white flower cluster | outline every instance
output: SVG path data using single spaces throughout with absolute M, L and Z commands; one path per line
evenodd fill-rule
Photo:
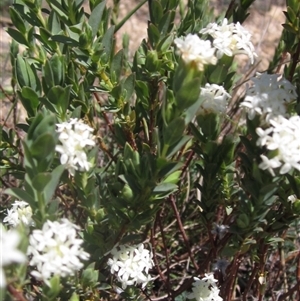
M 15 262 L 16 263 L 21 263 L 26 262 L 26 256 L 17 248 L 20 242 L 20 237 L 19 233 L 15 230 L 12 230 L 6 231 L 2 223 L 0 225 L 0 261 L 0 288 L 2 288 L 6 286 L 6 279 L 3 267 Z
M 231 97 L 226 91 L 223 86 L 221 86 L 214 84 L 209 84 L 207 83 L 204 88 L 201 88 L 200 98 L 204 99 L 198 111 L 198 114 L 217 113 L 215 114 L 222 113 L 220 114 L 225 114 L 226 112 L 228 101 Z
M 210 41 L 201 40 L 198 35 L 194 34 L 189 34 L 186 37 L 178 38 L 177 37 L 174 41 L 183 60 L 186 64 L 195 63 L 197 67 L 200 71 L 204 71 L 204 65 L 211 64 L 215 65 L 217 63 L 217 59 L 215 55 L 215 50 L 212 46 Z
M 257 128 L 256 131 L 259 137 L 257 141 L 257 145 L 263 147 L 272 152 L 271 159 L 264 155 L 261 155 L 262 162 L 259 165 L 260 169 L 267 170 L 275 177 L 274 169 L 281 167 L 278 173 L 283 174 L 288 173 L 293 168 L 294 168 L 300 171 L 300 116 L 293 116 L 288 119 L 281 116 L 278 117 L 269 121 L 271 125 L 268 129 Z
M 87 160 L 87 156 L 86 151 L 96 144 L 92 136 L 93 129 L 76 118 L 71 118 L 68 122 L 64 122 L 60 124 L 57 124 L 57 131 L 59 134 L 59 140 L 61 144 L 56 146 L 55 150 L 61 154 L 60 160 L 61 164 L 66 166 L 69 171 L 71 175 L 74 175 L 76 170 L 87 171 L 91 168 L 92 164 Z
M 192 293 L 188 294 L 187 297 L 189 299 L 194 299 L 197 301 L 220 301 L 224 300 L 219 296 L 219 290 L 216 284 L 217 280 L 215 279 L 214 278 L 213 274 L 205 274 L 205 277 L 201 279 L 194 277 L 193 287 L 192 289 Z
M 254 59 L 257 55 L 254 50 L 254 47 L 251 41 L 251 34 L 239 23 L 232 23 L 228 24 L 228 20 L 225 18 L 220 26 L 216 23 L 211 23 L 200 31 L 200 34 L 209 34 L 213 39 L 213 41 L 205 40 L 201 39 L 197 34 L 188 34 L 186 37 L 176 38 L 174 42 L 183 60 L 186 64 L 195 63 L 199 70 L 203 71 L 205 65 L 210 64 L 215 65 L 217 62 L 224 54 L 231 57 L 237 54 L 246 54 L 253 65 Z
M 18 226 L 20 224 L 30 226 L 34 224 L 32 220 L 32 210 L 28 203 L 24 201 L 15 201 L 12 205 L 12 209 L 7 209 L 7 216 L 4 218 L 3 223 L 6 223 L 11 226 L 14 227 Z
M 239 23 L 232 23 L 228 24 L 228 20 L 224 17 L 222 24 L 220 25 L 213 23 L 208 24 L 206 28 L 204 28 L 199 32 L 202 34 L 209 34 L 213 39 L 213 45 L 217 50 L 216 54 L 219 60 L 224 54 L 231 57 L 237 54 L 246 54 L 249 58 L 253 65 L 254 59 L 257 55 L 254 50 L 254 47 L 251 41 L 251 34 Z
M 108 260 L 108 264 L 110 267 L 111 274 L 116 274 L 118 280 L 122 285 L 123 290 L 128 286 L 142 284 L 143 289 L 151 279 L 150 275 L 148 274 L 149 270 L 153 267 L 152 252 L 144 248 L 143 244 L 138 245 L 130 246 L 121 245 L 112 249 L 111 254 L 114 256 Z
M 291 102 L 296 99 L 297 95 L 295 87 L 286 79 L 277 74 L 272 74 L 274 75 L 264 73 L 262 74 L 257 73 L 256 77 L 250 79 L 253 81 L 253 86 L 248 89 L 244 101 L 240 104 L 247 109 L 249 119 L 252 120 L 256 115 L 260 115 L 264 122 L 269 123 L 271 119 L 277 116 L 287 116 L 287 110 L 286 106 Z
M 81 247 L 83 240 L 77 238 L 77 232 L 80 228 L 66 219 L 62 219 L 61 222 L 55 221 L 53 222 L 48 220 L 44 224 L 42 230 L 34 230 L 29 239 L 29 245 L 27 253 L 31 258 L 29 264 L 36 267 L 36 269 L 30 273 L 39 280 L 43 280 L 46 284 L 50 286 L 49 280 L 53 275 L 57 275 L 64 277 L 75 274 L 73 273 L 79 270 L 83 267 L 83 263 L 79 260 L 86 260 L 89 258 L 89 254 L 84 251 Z

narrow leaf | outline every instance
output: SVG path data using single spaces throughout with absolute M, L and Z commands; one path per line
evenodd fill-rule
M 30 204 L 34 204 L 35 202 L 34 198 L 26 192 L 26 191 L 19 188 L 9 188 L 4 191 L 4 193 L 15 197 L 20 200 L 22 200 L 28 202 Z
M 92 35 L 93 39 L 96 35 L 98 31 L 102 20 L 102 16 L 106 5 L 106 1 L 102 1 L 104 2 L 100 2 L 93 10 L 89 18 L 88 23 L 91 26 L 92 30 Z

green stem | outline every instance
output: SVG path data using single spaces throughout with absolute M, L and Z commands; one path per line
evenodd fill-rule
M 37 13 L 37 16 L 40 21 L 42 24 L 43 28 L 47 29 L 46 23 L 44 17 L 43 17 L 41 9 L 39 9 Z
M 144 0 L 140 3 L 124 17 L 115 27 L 115 32 L 114 30 L 115 34 L 127 21 L 135 12 L 145 4 L 148 0 Z
M 110 89 L 114 89 L 112 88 L 114 87 L 109 78 L 106 74 L 104 70 L 102 70 L 99 75 L 100 75 L 101 78 Z
M 40 213 L 41 213 L 42 218 L 42 222 L 46 221 L 45 220 L 46 215 L 45 208 L 45 201 L 42 193 L 41 192 L 37 192 L 38 205 Z
M 161 156 L 163 158 L 165 158 L 168 150 L 169 149 L 169 145 L 167 144 L 166 143 L 163 147 L 162 153 Z

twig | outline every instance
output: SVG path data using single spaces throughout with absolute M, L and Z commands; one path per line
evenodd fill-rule
M 161 220 L 161 210 L 157 215 L 157 219 L 162 237 L 162 242 L 163 242 L 166 259 L 167 275 L 167 281 L 165 282 L 167 290 L 168 295 L 171 299 L 172 294 L 170 284 L 170 263 L 169 259 L 168 248 L 166 243 L 165 234 L 164 236 L 163 226 Z
M 8 285 L 7 288 L 7 289 L 12 296 L 13 296 L 15 301 L 28 301 L 23 295 L 22 293 L 15 289 L 12 285 Z
M 1 91 L 7 99 L 11 102 L 13 102 L 13 98 L 10 98 L 9 94 L 7 93 L 1 84 L 0 85 L 0 89 Z
M 185 161 L 184 165 L 182 169 L 181 175 L 184 174 L 184 173 L 188 167 L 193 158 L 193 157 L 195 153 L 194 149 L 193 151 L 192 149 L 188 156 L 186 161 Z
M 8 188 L 15 187 L 9 183 L 6 183 L 3 178 L 4 177 L 0 177 L 0 180 L 3 186 L 6 186 L 4 187 Z
M 264 278 L 265 270 L 266 254 L 268 249 L 268 245 L 263 243 L 265 242 L 262 239 L 261 245 L 260 264 L 260 271 Z M 259 294 L 258 301 L 262 301 L 263 297 L 263 295 L 262 290 L 258 290 Z
M 141 290 L 148 300 L 152 301 L 151 297 L 148 295 L 145 289 L 141 288 Z
M 236 277 L 236 276 L 240 261 L 239 260 L 240 253 L 239 252 L 236 254 L 235 255 L 230 268 L 230 272 L 225 281 L 226 283 L 227 284 L 222 286 L 221 297 L 223 294 L 223 298 L 225 301 L 229 301 L 232 300 L 232 296 L 234 288 L 234 284 Z
M 175 214 L 176 219 L 181 233 L 183 237 L 185 243 L 188 250 L 189 255 L 194 266 L 197 271 L 199 268 L 195 260 L 191 251 L 191 250 L 188 238 L 186 234 L 180 217 L 177 207 L 175 203 L 174 197 L 172 194 L 169 198 L 173 210 Z
M 258 263 L 255 263 L 254 268 L 252 271 L 252 272 L 248 281 L 247 282 L 246 288 L 245 289 L 243 293 L 243 301 L 247 301 L 247 296 L 250 289 L 254 281 L 256 275 L 257 275 L 259 268 L 259 267 Z
M 185 260 L 181 260 L 177 261 L 169 266 L 170 270 L 171 269 L 181 264 L 182 263 L 184 263 L 188 261 L 189 260 L 183 259 Z M 180 289 L 179 288 L 183 282 L 186 277 L 182 277 L 182 278 L 179 284 L 176 289 Z M 164 278 L 164 275 L 167 271 L 167 269 L 165 269 L 162 271 L 161 272 Z M 160 275 L 158 275 L 152 279 L 155 279 L 153 280 L 160 278 Z
M 275 73 L 279 73 L 282 66 L 283 65 L 287 63 L 288 62 L 285 62 L 286 59 L 288 54 L 287 52 L 283 52 L 281 55 L 280 62 L 277 66 L 276 71 L 275 69 Z
M 296 285 L 285 293 L 281 294 L 278 298 L 278 301 L 282 301 L 288 298 L 289 297 L 291 298 L 295 291 L 296 292 L 298 290 L 300 286 L 300 282 L 298 281 Z
M 108 118 L 105 112 L 102 112 L 102 114 L 107 125 L 112 133 L 114 134 L 114 129 L 112 127 L 111 123 Z M 98 94 L 97 93 L 93 93 L 98 103 L 101 105 L 101 100 Z
M 115 162 L 117 161 L 116 156 L 113 155 L 109 150 L 106 145 L 103 141 L 102 137 L 98 136 L 97 136 L 100 148 L 108 155 L 111 160 Z
M 159 265 L 157 258 L 155 244 L 155 233 L 154 233 L 156 226 L 156 220 L 153 227 L 151 230 L 151 241 L 153 254 L 153 258 L 156 268 L 158 272 L 159 276 L 166 286 L 166 280 L 163 273 L 162 272 Z
M 285 259 L 284 250 L 282 246 L 282 244 L 283 243 L 279 242 L 278 247 L 279 249 L 280 261 L 283 274 L 284 288 L 284 292 L 287 293 L 288 291 L 288 286 L 287 279 L 286 268 Z

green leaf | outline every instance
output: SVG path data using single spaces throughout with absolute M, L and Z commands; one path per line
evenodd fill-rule
M 26 171 L 25 178 L 29 176 L 30 177 L 32 178 L 37 173 L 36 168 L 36 162 L 32 156 L 31 155 L 28 145 L 27 141 L 25 139 L 22 144 L 24 151 L 24 166 Z M 25 182 L 25 189 L 28 193 L 29 190 L 26 186 L 26 180 Z
M 110 73 L 112 82 L 118 82 L 119 79 L 121 74 L 122 68 L 123 63 L 124 51 L 122 48 L 116 55 L 114 55 L 111 65 L 110 69 Z
M 124 92 L 125 90 L 126 92 L 126 96 L 125 100 L 128 101 L 132 95 L 134 91 L 135 83 L 135 74 L 133 73 L 131 73 L 126 79 L 123 85 Z
M 46 203 L 50 202 L 54 194 L 60 180 L 62 174 L 65 169 L 66 168 L 62 165 L 58 165 L 51 173 L 51 178 L 50 180 L 44 188 L 44 194 Z
M 64 58 L 62 57 L 60 57 L 56 54 L 54 54 L 51 59 L 50 62 L 53 75 L 54 86 L 55 85 L 62 85 L 64 81 L 64 78 L 65 70 L 63 62 Z
M 83 287 L 93 287 L 97 284 L 99 275 L 99 271 L 95 270 L 94 265 L 90 265 L 89 267 L 84 270 L 83 270 L 81 278 Z
M 158 54 L 156 50 L 149 50 L 147 54 L 145 64 L 145 69 L 150 73 L 154 73 L 158 71 L 160 66 L 160 61 L 158 57 Z
M 284 239 L 280 237 L 273 237 L 269 238 L 267 242 L 270 244 L 274 243 L 278 244 L 276 243 L 284 242 Z
M 163 9 L 161 5 L 160 1 L 156 0 L 154 0 L 150 2 L 151 6 L 150 7 L 150 19 L 153 24 L 158 25 L 163 15 Z
M 201 82 L 200 78 L 195 78 L 183 84 L 180 89 L 175 95 L 175 98 L 177 106 L 179 110 L 183 110 L 186 109 L 191 106 L 198 100 L 200 93 L 200 88 Z
M 181 168 L 182 168 L 183 164 L 181 163 L 175 162 L 171 162 L 168 160 L 164 158 L 158 158 L 156 162 L 157 168 L 159 171 L 158 176 L 159 178 L 163 178 L 168 176 L 170 175 Z
M 56 0 L 52 0 L 47 3 L 50 4 L 51 7 L 63 21 L 67 21 L 69 18 L 68 14 L 65 8 Z
M 213 140 L 217 139 L 218 136 L 221 129 L 220 126 L 220 116 L 217 114 L 211 113 L 207 113 L 209 114 L 198 115 L 196 119 L 199 127 L 200 127 L 203 134 L 207 139 L 208 140 Z
M 218 66 L 214 67 L 213 72 L 210 74 L 209 78 L 209 82 L 211 82 L 215 84 L 222 84 L 225 80 L 227 76 L 228 72 L 228 66 L 224 65 L 216 65 Z
M 53 133 L 55 130 L 56 120 L 54 115 L 50 115 L 50 114 L 45 116 L 41 113 L 38 113 L 31 124 L 28 131 L 27 137 L 26 141 L 31 140 L 35 141 L 39 136 L 45 133 Z
M 181 171 L 175 171 L 175 172 L 171 174 L 166 178 L 163 181 L 163 183 L 171 183 L 175 184 L 179 181 L 181 173 L 183 172 Z
M 285 14 L 288 19 L 291 23 L 294 23 L 296 21 L 297 17 L 293 9 L 294 8 L 292 8 L 288 6 L 287 8 L 287 12 Z
M 173 42 L 174 38 L 175 37 L 171 34 L 164 37 L 164 38 L 160 40 L 156 47 L 156 48 L 158 52 L 162 52 L 163 53 L 167 51 Z
M 45 65 L 44 65 L 42 70 L 43 74 L 42 83 L 43 81 L 43 88 L 46 94 L 47 92 L 48 94 L 49 89 L 54 86 L 54 79 L 53 74 L 52 67 L 50 63 L 50 60 L 46 60 Z
M 162 36 L 164 36 L 170 32 L 172 30 L 175 16 L 175 11 L 168 11 L 162 18 L 159 22 L 158 27 L 159 30 Z
M 22 33 L 17 30 L 10 27 L 6 30 L 7 32 L 13 39 L 19 43 L 24 45 L 28 47 L 29 45 L 29 44 L 26 38 Z
M 56 145 L 56 141 L 53 136 L 53 134 L 47 132 L 43 134 L 37 137 L 37 138 L 32 144 L 30 148 L 30 153 L 31 151 L 32 156 L 39 160 L 43 160 L 51 154 L 55 152 L 54 151 Z
M 153 193 L 158 195 L 161 194 L 161 197 L 164 197 L 173 192 L 175 192 L 178 188 L 178 186 L 172 183 L 160 183 L 153 189 Z
M 182 137 L 181 138 L 181 139 L 175 143 L 176 144 L 170 146 L 166 155 L 169 158 L 173 156 L 175 154 L 183 147 L 192 139 L 192 136 L 188 136 L 186 135 Z
M 259 193 L 261 198 L 262 198 L 263 203 L 267 205 L 272 205 L 267 202 L 271 200 L 270 199 L 274 201 L 272 197 L 276 192 L 278 189 L 278 183 L 271 183 L 273 184 L 266 185 L 261 189 Z
M 46 106 L 44 107 L 46 108 L 51 112 L 57 114 L 59 114 L 59 112 L 56 106 L 51 103 L 48 99 L 44 97 L 40 97 L 39 99 L 42 105 Z
M 9 7 L 9 12 L 11 20 L 16 28 L 25 36 L 26 32 L 26 27 L 23 19 L 17 11 L 17 10 L 14 9 L 14 7 Z
M 16 76 L 18 83 L 21 88 L 24 86 L 30 86 L 29 76 L 28 76 L 26 64 L 23 58 L 18 53 L 15 64 Z
M 56 42 L 52 41 L 51 40 L 52 35 L 49 31 L 44 28 L 41 27 L 39 31 L 39 34 L 34 34 L 34 35 L 42 44 L 48 52 L 52 52 L 57 50 L 57 46 Z
M 163 131 L 163 140 L 164 144 L 170 146 L 174 144 L 180 140 L 182 138 L 184 130 L 185 130 L 185 123 L 183 118 L 181 117 L 174 119 L 170 124 L 166 126 Z
M 60 277 L 57 275 L 56 275 L 51 278 L 50 279 L 50 285 L 48 285 L 44 284 L 43 289 L 43 295 L 46 296 L 47 296 L 47 300 L 52 301 L 56 300 L 56 298 L 63 287 L 60 283 Z M 54 0 L 50 0 L 52 1 Z
M 73 47 L 78 47 L 80 46 L 79 42 L 69 37 L 62 35 L 53 35 L 51 38 L 52 41 L 59 42 L 66 45 Z
M 160 37 L 160 33 L 158 29 L 154 24 L 150 24 L 148 27 L 147 31 L 150 42 L 153 48 L 156 48 L 157 43 L 158 44 Z
M 51 174 L 49 172 L 45 172 L 43 173 L 39 173 L 32 179 L 32 183 L 34 190 L 35 188 L 38 192 L 42 192 L 47 184 L 51 179 Z
M 71 301 L 80 301 L 80 299 L 76 292 L 73 292 L 73 293 L 70 299 L 68 300 Z
M 60 86 L 53 86 L 49 91 L 47 95 L 47 97 L 52 104 L 56 105 L 57 108 L 59 108 L 59 110 L 57 110 L 63 114 L 66 112 L 69 104 L 70 96 L 71 86 L 68 86 L 64 88 Z
M 126 161 L 132 159 L 133 159 L 135 151 L 132 148 L 128 142 L 126 142 L 124 149 L 124 160 Z
M 194 102 L 191 106 L 187 108 L 183 115 L 184 115 L 185 120 L 185 124 L 189 124 L 194 118 L 197 114 L 200 107 L 204 100 L 203 98 L 199 97 L 196 102 Z
M 20 200 L 22 200 L 29 203 L 30 204 L 34 204 L 35 202 L 34 198 L 24 190 L 23 190 L 19 188 L 9 188 L 4 191 L 4 193 L 15 197 Z
M 105 62 L 108 62 L 110 58 L 113 51 L 113 44 L 114 30 L 114 26 L 113 26 L 109 28 L 105 33 L 102 40 L 102 43 L 104 51 L 106 54 L 107 55 L 106 58 Z
M 243 229 L 248 227 L 249 225 L 249 221 L 250 223 L 248 215 L 244 213 L 243 213 L 239 215 L 236 221 L 237 224 L 239 228 Z
M 37 108 L 39 104 L 39 98 L 35 91 L 29 87 L 25 86 L 23 86 L 21 90 L 22 91 L 18 91 L 18 94 L 23 105 L 27 112 L 29 117 L 34 116 L 35 116 Z
M 293 191 L 299 199 L 300 195 L 300 179 L 289 174 L 284 175 L 286 176 Z
M 281 25 L 285 28 L 283 29 L 285 29 L 290 32 L 297 35 L 298 33 L 298 28 L 296 27 L 291 23 L 286 23 Z M 292 43 L 293 42 L 295 41 L 288 41 Z
M 94 38 L 99 30 L 102 19 L 102 16 L 106 5 L 106 1 L 102 1 L 104 2 L 100 2 L 93 10 L 89 18 L 88 23 L 91 26 L 92 30 L 92 37 Z
M 48 30 L 50 31 L 52 35 L 56 35 L 57 34 L 62 30 L 60 21 L 58 17 L 56 12 L 53 10 L 51 10 L 50 13 L 47 24 Z M 45 28 L 43 28 L 41 26 L 40 30 Z

